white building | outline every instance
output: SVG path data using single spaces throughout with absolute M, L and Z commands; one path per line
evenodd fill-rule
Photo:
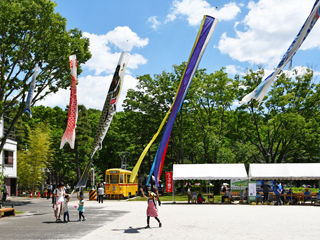
M 8 189 L 9 196 L 16 196 L 17 190 L 17 143 L 15 140 L 15 136 L 13 132 L 7 140 L 2 151 L 0 153 L 0 163 L 1 167 L 0 171 L 4 172 L 5 177 L 5 181 L 7 185 Z M 4 127 L 4 119 L 2 116 L 0 123 L 0 138 L 4 136 L 3 135 L 6 130 Z

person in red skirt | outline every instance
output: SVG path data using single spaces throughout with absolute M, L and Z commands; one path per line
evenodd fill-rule
M 148 204 L 147 211 L 147 226 L 144 228 L 150 228 L 149 224 L 150 218 L 150 217 L 154 217 L 158 222 L 159 223 L 159 227 L 162 227 L 162 224 L 158 218 L 157 210 L 156 206 L 157 194 L 153 192 L 149 192 L 149 198 L 145 196 L 144 192 L 142 188 L 140 188 L 140 189 L 142 193 L 144 198 L 147 199 Z

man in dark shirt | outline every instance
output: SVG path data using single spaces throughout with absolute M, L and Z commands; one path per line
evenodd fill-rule
M 3 204 L 6 200 L 6 198 L 8 194 L 8 189 L 5 181 L 3 185 L 3 191 L 2 202 Z
M 264 196 L 263 200 L 264 202 L 268 201 L 268 195 L 270 188 L 269 184 L 268 186 L 268 181 L 266 180 L 262 186 L 261 184 L 261 188 L 263 191 Z

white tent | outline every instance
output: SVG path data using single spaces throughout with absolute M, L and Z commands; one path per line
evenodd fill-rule
M 174 201 L 174 182 L 177 180 L 230 180 L 239 180 L 248 179 L 247 173 L 244 164 L 239 163 L 237 164 L 173 164 L 173 203 Z M 209 195 L 210 193 L 210 187 L 209 189 Z
M 249 171 L 249 179 L 256 180 L 311 180 L 320 179 L 320 163 L 287 163 L 283 164 L 250 164 Z
M 173 180 L 222 180 L 237 179 L 239 180 L 248 178 L 246 170 L 244 164 L 238 163 L 240 164 L 173 164 Z

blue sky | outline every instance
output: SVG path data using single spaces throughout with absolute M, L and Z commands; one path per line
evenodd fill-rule
M 172 72 L 172 65 L 187 61 L 193 46 L 203 15 L 208 14 L 218 19 L 219 21 L 200 63 L 198 68 L 206 68 L 209 74 L 225 66 L 231 78 L 236 74 L 243 74 L 247 68 L 256 69 L 260 65 L 266 69 L 266 74 L 271 72 L 276 66 L 299 31 L 311 10 L 315 0 L 257 0 L 253 1 L 243 0 L 234 1 L 192 0 L 166 0 L 158 1 L 144 0 L 134 1 L 130 0 L 116 1 L 96 0 L 92 1 L 84 0 L 73 1 L 69 0 L 57 0 L 56 12 L 67 18 L 67 29 L 78 27 L 82 31 L 84 36 L 90 38 L 90 50 L 93 54 L 92 59 L 83 65 L 83 71 L 79 77 L 78 92 L 78 103 L 83 104 L 88 108 L 102 109 L 108 88 L 121 51 L 127 51 L 131 56 L 126 72 L 124 87 L 121 93 L 119 107 L 125 98 L 127 90 L 135 87 L 137 82 L 136 76 L 146 74 L 160 74 L 163 70 Z M 319 75 L 320 23 L 318 22 L 293 59 L 293 67 L 301 70 L 303 66 L 312 66 L 317 71 L 315 75 Z M 61 90 L 56 94 L 52 94 L 40 103 L 51 107 L 58 106 L 63 108 L 69 104 L 70 90 Z

